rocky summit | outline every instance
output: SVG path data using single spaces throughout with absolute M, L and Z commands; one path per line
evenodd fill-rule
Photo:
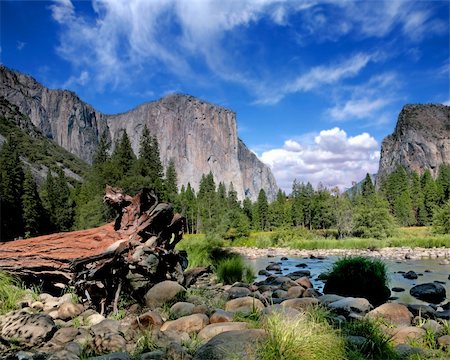
M 421 175 L 428 169 L 434 178 L 437 176 L 440 165 L 450 163 L 450 106 L 429 104 L 427 105 L 405 105 L 399 115 L 397 124 L 394 133 L 386 137 L 382 143 L 380 163 L 378 176 L 380 180 L 392 172 L 400 165 L 404 166 L 407 170 L 414 171 Z
M 159 141 L 161 158 L 164 168 L 173 158 L 177 172 L 179 185 L 190 183 L 197 190 L 202 174 L 212 172 L 216 181 L 228 185 L 232 182 L 240 200 L 247 196 L 253 200 L 257 198 L 259 190 L 264 188 L 269 199 L 273 199 L 278 189 L 275 179 L 269 168 L 258 159 L 237 136 L 236 114 L 232 111 L 187 95 L 173 94 L 156 101 L 143 104 L 125 113 L 110 115 L 103 114 L 84 102 L 73 92 L 62 90 L 52 90 L 45 87 L 31 77 L 1 66 L 0 71 L 0 96 L 18 107 L 46 137 L 53 139 L 56 143 L 87 162 L 91 162 L 101 136 L 105 131 L 113 145 L 125 129 L 129 137 L 134 151 L 138 152 L 141 133 L 145 124 Z

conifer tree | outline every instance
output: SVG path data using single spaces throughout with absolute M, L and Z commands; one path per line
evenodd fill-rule
M 111 145 L 109 140 L 108 137 L 106 130 L 105 130 L 101 136 L 100 140 L 95 153 L 93 160 L 93 165 L 99 165 L 103 164 L 109 159 L 109 155 L 108 153 Z
M 31 237 L 39 235 L 43 231 L 44 215 L 44 209 L 40 198 L 37 189 L 36 183 L 30 171 L 28 169 L 25 173 L 22 198 L 23 214 L 24 231 L 25 237 Z
M 247 197 L 243 200 L 243 212 L 246 217 L 247 217 L 249 224 L 253 224 L 253 205 L 251 200 Z
M 10 137 L 3 145 L 0 152 L 0 216 L 1 220 L 0 237 L 2 241 L 10 240 L 23 235 L 23 223 L 21 197 L 23 190 L 24 174 L 19 154 L 18 144 L 13 137 Z
M 423 197 L 423 202 L 424 203 L 420 204 L 419 215 L 421 224 L 426 225 L 431 225 L 434 212 L 436 209 L 438 202 L 438 194 L 436 184 L 432 177 L 428 169 L 424 173 L 421 178 L 421 185 Z
M 200 231 L 204 231 L 207 232 L 212 230 L 216 227 L 218 223 L 217 212 L 217 198 L 216 187 L 213 175 L 210 171 L 206 176 L 202 175 L 199 187 L 198 195 L 197 197 L 201 224 L 200 225 Z
M 259 229 L 263 231 L 268 229 L 269 227 L 269 222 L 268 203 L 266 194 L 263 188 L 259 192 L 256 206 L 257 210 L 259 225 Z
M 122 179 L 130 173 L 133 168 L 134 163 L 136 158 L 133 152 L 129 138 L 126 132 L 127 131 L 123 131 L 120 140 L 116 146 L 113 153 L 112 158 L 113 165 L 114 165 L 118 175 L 118 179 Z
M 450 197 L 450 164 L 442 164 L 439 169 L 438 175 L 436 181 L 436 185 L 439 205 L 442 205 L 446 203 Z
M 369 174 L 367 173 L 365 178 L 363 181 L 361 189 L 361 193 L 363 197 L 367 198 L 375 194 L 375 188 L 371 178 Z
M 167 201 L 174 204 L 176 203 L 178 191 L 177 182 L 177 176 L 175 166 L 173 159 L 171 159 L 168 164 L 166 171 L 165 182 L 164 180 L 165 188 L 165 195 Z

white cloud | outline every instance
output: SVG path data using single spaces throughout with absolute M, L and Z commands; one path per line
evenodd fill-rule
M 17 41 L 17 45 L 16 46 L 17 50 L 19 50 L 19 51 L 23 49 L 26 45 L 26 43 L 21 41 Z
M 90 79 L 90 77 L 89 72 L 85 71 L 83 71 L 78 75 L 80 76 L 72 76 L 63 84 L 63 88 L 72 88 L 78 85 L 83 86 L 87 85 Z
M 373 173 L 377 171 L 380 154 L 378 142 L 368 132 L 349 137 L 345 131 L 337 127 L 327 130 L 323 130 L 316 136 L 312 145 L 303 145 L 291 139 L 286 140 L 283 147 L 264 151 L 259 158 L 270 166 L 281 188 L 290 193 L 293 180 L 296 179 L 301 182 L 311 182 L 315 187 L 320 183 L 326 186 L 331 187 L 337 186 L 343 189 L 351 186 L 353 181 L 360 181 L 368 173 Z
M 336 40 L 347 34 L 359 34 L 364 37 L 384 37 L 400 27 L 404 36 L 418 40 L 433 33 L 447 29 L 446 25 L 433 19 L 431 10 L 415 2 L 385 0 L 374 2 L 324 0 L 319 1 L 245 0 L 218 1 L 214 0 L 130 0 L 126 1 L 106 0 L 93 0 L 92 5 L 95 12 L 93 17 L 78 12 L 70 0 L 57 0 L 50 7 L 53 18 L 61 27 L 60 42 L 57 50 L 58 54 L 72 64 L 77 71 L 89 71 L 94 84 L 101 87 L 132 84 L 135 79 L 144 75 L 150 78 L 156 73 L 170 73 L 180 77 L 210 84 L 211 74 L 225 81 L 238 83 L 250 91 L 260 102 L 275 103 L 287 94 L 299 91 L 310 91 L 325 85 L 334 84 L 358 74 L 373 58 L 366 54 L 359 54 L 335 66 L 325 65 L 303 70 L 297 77 L 289 73 L 276 84 L 267 69 L 257 69 L 240 56 L 239 41 L 245 37 L 233 36 L 264 19 L 272 22 L 276 26 L 289 27 L 312 39 Z M 205 64 L 211 73 L 202 78 L 195 72 L 199 64 Z M 296 14 L 302 15 L 303 21 L 291 21 Z M 325 4 L 330 12 L 322 11 Z M 230 38 L 235 42 L 232 46 L 228 43 Z M 277 91 L 270 92 L 275 86 Z

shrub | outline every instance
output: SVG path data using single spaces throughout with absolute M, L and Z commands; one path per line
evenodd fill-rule
M 445 206 L 441 209 L 438 209 L 435 213 L 433 219 L 433 230 L 435 233 L 442 234 L 450 234 L 450 199 Z
M 348 257 L 336 261 L 328 275 L 327 281 L 324 288 L 324 293 L 330 293 L 345 296 L 362 297 L 367 299 L 372 305 L 377 306 L 385 302 L 390 297 L 390 291 L 388 287 L 388 281 L 386 267 L 384 263 L 378 259 L 372 259 L 361 257 Z
M 334 329 L 325 321 L 316 320 L 305 312 L 294 318 L 288 318 L 279 313 L 275 312 L 266 318 L 263 326 L 266 329 L 268 338 L 259 348 L 259 358 L 263 360 L 281 359 L 288 360 L 332 360 L 345 358 L 345 343 L 339 332 Z
M 20 299 L 22 299 L 25 294 L 25 291 L 22 283 L 17 279 L 2 271 L 0 271 L 0 314 L 4 314 L 12 310 L 17 308 L 17 304 Z
M 359 205 L 356 209 L 353 218 L 353 235 L 357 237 L 370 238 L 385 238 L 394 235 L 395 229 L 393 217 L 389 212 L 389 209 L 386 202 L 375 196 L 372 200 Z
M 242 281 L 251 282 L 254 278 L 254 272 L 252 268 L 244 263 L 243 259 L 239 256 L 234 256 L 227 259 L 221 261 L 217 266 L 216 271 L 216 275 L 219 281 L 223 282 L 225 284 L 231 284 Z

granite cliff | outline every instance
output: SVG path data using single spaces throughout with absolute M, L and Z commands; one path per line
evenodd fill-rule
M 270 199 L 274 198 L 278 189 L 274 178 L 269 168 L 254 155 L 237 136 L 236 117 L 234 112 L 187 95 L 174 94 L 153 102 L 143 104 L 125 113 L 113 115 L 103 114 L 84 102 L 73 92 L 62 90 L 52 90 L 43 86 L 31 77 L 1 66 L 0 71 L 0 95 L 19 108 L 46 137 L 53 139 L 56 143 L 87 162 L 91 162 L 102 133 L 106 131 L 113 143 L 125 129 L 129 137 L 134 151 L 138 152 L 140 135 L 145 124 L 159 141 L 162 164 L 166 166 L 170 159 L 174 160 L 177 171 L 179 185 L 190 183 L 197 190 L 202 174 L 211 171 L 217 182 L 222 181 L 227 185 L 232 182 L 241 200 L 245 195 L 255 200 L 260 189 L 264 189 Z
M 397 124 L 394 133 L 386 137 L 383 141 L 381 149 L 381 155 L 378 176 L 381 181 L 387 175 L 395 170 L 399 165 L 403 165 L 407 170 L 414 171 L 420 174 L 430 169 L 431 174 L 436 178 L 440 164 L 450 164 L 450 106 L 435 104 L 429 104 L 427 105 L 405 105 L 399 115 Z

